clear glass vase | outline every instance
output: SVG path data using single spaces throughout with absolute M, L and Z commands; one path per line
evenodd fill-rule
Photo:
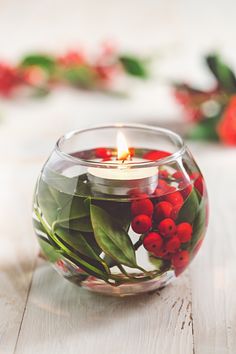
M 95 292 L 120 296 L 132 295 L 154 290 L 164 286 L 172 279 L 178 276 L 185 270 L 200 248 L 206 231 L 208 215 L 208 205 L 206 187 L 201 173 L 186 145 L 178 135 L 166 129 L 140 125 L 116 124 L 71 132 L 61 137 L 43 168 L 36 185 L 33 207 L 33 219 L 34 227 L 42 252 L 62 276 L 78 285 Z M 117 146 L 117 136 L 122 135 L 121 146 L 125 137 L 129 148 L 121 152 Z

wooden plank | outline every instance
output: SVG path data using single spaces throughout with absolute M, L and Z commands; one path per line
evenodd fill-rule
M 72 354 L 76 353 L 91 354 L 95 352 L 99 354 L 124 353 L 136 354 L 151 353 L 165 354 L 193 353 L 192 329 L 191 302 L 188 273 L 181 277 L 177 282 L 160 291 L 153 294 L 127 298 L 116 298 L 106 297 L 88 292 L 64 280 L 46 263 L 39 262 L 36 272 L 35 272 L 22 327 L 15 353 L 31 354 L 32 352 L 42 354 L 51 352 Z
M 34 181 L 34 168 L 21 167 L 16 164 L 13 166 L 1 163 L 0 186 L 0 208 L 1 212 L 0 223 L 0 288 L 0 353 L 8 354 L 13 353 L 23 316 L 25 308 L 37 251 L 37 246 L 34 238 L 32 235 L 32 229 L 30 220 L 31 216 L 31 203 L 32 195 L 31 193 Z
M 233 151 L 226 151 L 222 150 L 209 152 L 205 158 L 201 157 L 201 163 L 207 179 L 210 199 L 210 224 L 206 240 L 202 251 L 191 268 L 193 307 L 194 343 L 196 354 L 209 353 L 220 354 L 235 353 L 236 349 L 236 328 L 235 324 L 236 314 L 236 304 L 235 300 L 236 286 L 236 269 L 235 265 L 236 253 L 235 230 L 236 190 L 235 191 L 236 171 L 236 165 L 231 163 L 236 160 Z

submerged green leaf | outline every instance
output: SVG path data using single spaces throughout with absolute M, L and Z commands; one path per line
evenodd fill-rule
M 199 203 L 197 194 L 195 190 L 195 188 L 193 188 L 192 191 L 187 198 L 184 203 L 181 209 L 180 210 L 178 217 L 178 223 L 185 222 L 187 222 L 192 223 L 195 218 L 196 214 L 198 213 Z
M 128 202 L 119 202 L 121 201 L 114 202 L 103 200 L 95 200 L 94 199 L 93 204 L 100 207 L 106 211 L 112 218 L 116 219 L 117 223 L 125 230 L 128 231 L 131 221 L 131 210 L 130 203 Z
M 119 263 L 126 265 L 130 267 L 137 267 L 135 255 L 135 251 L 132 243 L 127 232 L 105 211 L 99 207 L 91 204 L 91 219 L 93 227 L 96 240 L 98 244 L 104 252 L 104 253 L 112 258 Z
M 206 227 L 206 203 L 204 198 L 202 198 L 202 199 L 199 206 L 198 212 L 194 220 L 193 225 L 193 234 L 190 245 L 190 251 L 192 251 L 201 237 L 202 237 Z
M 42 237 L 38 236 L 38 241 L 40 245 L 42 251 L 45 256 L 50 262 L 54 263 L 61 258 L 61 254 L 51 245 L 47 239 Z

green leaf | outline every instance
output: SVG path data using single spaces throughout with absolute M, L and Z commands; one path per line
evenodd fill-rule
M 57 228 L 55 231 L 57 235 L 77 252 L 78 252 L 83 255 L 88 257 L 92 260 L 95 260 L 102 264 L 102 265 L 106 271 L 110 271 L 104 260 L 102 260 L 99 256 L 98 252 L 98 248 L 93 248 L 91 244 L 92 244 L 90 237 L 87 237 L 82 234 L 83 233 L 70 231 L 62 228 Z
M 76 85 L 81 86 L 85 88 L 89 88 L 94 86 L 96 80 L 96 76 L 93 70 L 92 71 L 90 67 L 83 65 L 81 65 L 77 67 L 72 67 L 65 70 L 63 73 L 64 78 L 68 81 L 73 85 Z
M 178 223 L 185 222 L 192 223 L 195 218 L 196 214 L 198 211 L 199 206 L 198 197 L 196 193 L 195 188 L 193 188 L 192 191 L 187 198 L 184 203 L 178 215 Z
M 21 66 L 25 67 L 34 66 L 38 66 L 40 67 L 49 73 L 51 73 L 54 71 L 56 63 L 54 58 L 50 56 L 46 55 L 34 54 L 32 54 L 25 57 L 24 57 L 20 64 Z
M 45 256 L 50 262 L 54 263 L 61 258 L 61 254 L 51 245 L 47 239 L 42 237 L 38 236 L 38 241 L 40 245 L 42 251 Z
M 196 216 L 193 223 L 193 235 L 192 237 L 189 251 L 191 252 L 194 248 L 199 240 L 202 236 L 206 226 L 206 203 L 204 198 L 202 198 L 197 215 Z
M 151 264 L 153 264 L 157 270 L 161 270 L 162 269 L 164 264 L 164 260 L 159 258 L 157 258 L 149 254 L 149 257 L 148 257 Z
M 63 250 L 62 249 L 61 254 L 67 259 L 68 259 L 88 274 L 96 277 L 105 281 L 109 280 L 109 275 L 106 271 L 106 270 L 101 263 L 94 261 L 87 257 L 86 259 L 84 255 L 83 258 L 77 254 L 76 255 L 70 252 Z
M 119 263 L 126 265 L 133 268 L 137 267 L 135 255 L 135 251 L 132 243 L 127 232 L 123 229 L 120 226 L 108 213 L 99 207 L 91 204 L 91 218 L 95 236 L 96 240 L 98 244 L 104 252 L 112 258 Z
M 90 219 L 90 211 L 88 202 L 86 199 L 76 196 L 70 196 L 70 200 L 63 207 L 58 214 L 57 220 L 54 222 L 53 227 L 54 229 L 58 224 L 65 228 L 71 229 L 72 230 L 88 232 L 93 232 L 93 230 Z
M 129 74 L 133 76 L 139 77 L 144 79 L 148 77 L 149 75 L 147 68 L 147 64 L 145 61 L 133 56 L 132 56 L 123 55 L 119 57 L 119 61 L 120 61 L 125 71 Z
M 62 223 L 59 219 L 56 224 L 58 225 L 58 224 L 62 226 L 63 228 L 67 228 L 72 230 L 86 232 L 93 232 L 93 228 L 91 222 L 90 217 L 80 217 L 76 219 L 69 219 L 65 221 L 62 221 Z
M 218 117 L 207 118 L 201 121 L 194 126 L 190 131 L 187 136 L 189 138 L 195 140 L 206 140 L 215 141 L 219 140 L 219 139 L 216 128 L 219 121 L 220 116 L 216 116 Z
M 46 219 L 47 223 L 51 225 L 57 218 L 57 217 L 59 210 L 59 206 L 52 193 L 50 188 L 48 184 L 47 184 L 41 179 L 40 179 L 38 187 L 38 194 L 37 198 L 39 206 L 45 219 Z
M 225 64 L 219 56 L 214 54 L 213 54 L 206 56 L 206 62 L 211 71 L 215 77 L 220 87 L 230 93 L 235 93 L 236 91 L 236 78 L 233 72 L 229 67 L 229 66 Z
M 103 264 L 84 255 L 71 249 L 70 246 L 61 239 L 53 232 L 48 228 L 37 209 L 35 209 L 35 213 L 37 217 L 45 229 L 50 239 L 58 248 L 58 252 L 66 258 L 82 269 L 89 274 L 97 277 L 106 281 L 108 281 L 109 277 L 109 274 Z
M 71 221 L 80 218 L 84 218 L 89 216 L 90 212 L 89 208 L 88 210 L 88 205 L 86 205 L 85 200 L 85 199 L 80 197 L 74 196 L 70 196 L 70 198 L 68 202 L 63 206 L 58 216 L 58 222 L 60 222 L 60 220 L 65 221 L 69 220 Z
M 47 235 L 47 233 L 43 226 L 39 221 L 34 218 L 33 219 L 33 225 L 36 233 L 37 235 L 37 231 L 39 231 Z
M 117 223 L 125 230 L 128 231 L 131 221 L 131 212 L 130 203 L 128 202 L 121 202 L 117 201 L 117 202 L 102 200 L 94 200 L 93 204 L 98 206 L 105 210 L 112 218 L 116 219 Z

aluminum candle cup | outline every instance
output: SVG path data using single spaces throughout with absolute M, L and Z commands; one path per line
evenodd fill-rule
M 128 124 L 117 124 L 108 126 L 98 127 L 71 132 L 60 138 L 43 168 L 36 185 L 34 197 L 33 212 L 34 227 L 42 252 L 62 276 L 74 283 L 88 290 L 104 294 L 119 296 L 132 295 L 155 290 L 166 285 L 186 269 L 200 248 L 204 238 L 208 221 L 208 202 L 206 188 L 202 174 L 187 147 L 180 137 L 173 132 L 161 128 Z
M 98 168 L 88 168 L 88 179 L 91 183 L 91 187 L 95 193 L 110 194 L 110 195 L 125 196 L 129 195 L 134 190 L 139 190 L 145 193 L 152 193 L 154 192 L 158 182 L 158 167 L 138 168 L 131 164 L 124 162 L 116 161 L 118 162 L 114 162 L 114 168 L 107 169 L 104 165 L 104 168 L 96 169 Z M 136 159 L 131 162 L 145 162 L 145 160 L 140 159 Z M 105 166 L 109 164 L 104 163 Z

